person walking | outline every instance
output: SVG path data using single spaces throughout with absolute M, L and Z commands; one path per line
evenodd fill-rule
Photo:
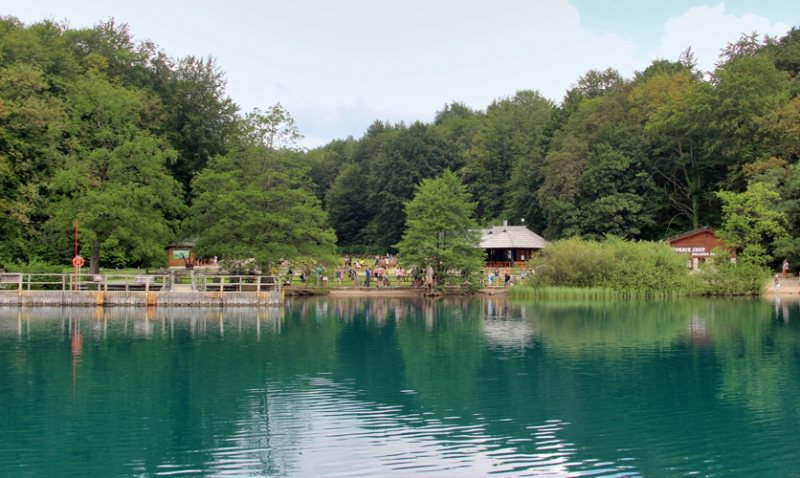
M 789 260 L 784 260 L 784 262 L 782 266 L 783 277 L 785 278 L 788 277 L 788 276 L 790 265 L 788 261 Z

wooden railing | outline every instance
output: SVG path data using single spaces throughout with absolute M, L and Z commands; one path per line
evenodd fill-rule
M 4 273 L 0 276 L 0 289 L 24 291 L 37 290 L 56 290 L 67 291 L 71 290 L 88 291 L 151 291 L 156 292 L 172 290 L 173 279 L 171 274 L 156 274 L 152 275 L 132 274 L 99 274 L 95 275 L 85 274 L 62 274 Z
M 193 290 L 205 292 L 247 292 L 252 291 L 256 292 L 275 291 L 280 292 L 281 288 L 280 277 L 269 275 L 237 275 L 207 274 L 200 273 L 192 275 Z
M 93 275 L 83 274 L 78 275 L 66 274 L 1 273 L 0 278 L 0 290 L 9 290 L 28 291 L 32 290 L 123 291 L 165 292 L 174 290 L 176 280 L 174 273 L 164 274 L 121 274 L 113 273 Z M 196 271 L 192 271 L 192 291 L 203 292 L 252 292 L 281 291 L 280 277 L 269 275 L 238 275 L 206 274 Z

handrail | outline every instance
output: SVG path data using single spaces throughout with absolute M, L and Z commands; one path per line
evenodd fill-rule
M 19 291 L 44 289 L 83 290 L 107 291 L 110 285 L 112 289 L 123 287 L 127 292 L 132 288 L 138 290 L 144 288 L 145 291 L 155 291 L 170 290 L 171 282 L 168 274 L 120 274 L 114 273 L 93 275 L 89 274 L 79 274 L 77 279 L 71 273 L 34 273 L 17 272 L 0 274 L 0 288 L 5 289 L 14 288 Z M 37 280 L 41 278 L 58 278 L 58 280 Z
M 24 291 L 47 289 L 67 291 L 71 290 L 96 291 L 121 290 L 170 291 L 174 289 L 174 276 L 170 274 L 125 274 L 112 272 L 94 275 L 88 274 L 79 274 L 77 278 L 72 273 L 22 273 L 0 273 L 0 289 Z M 258 292 L 269 291 L 280 292 L 282 287 L 280 276 L 266 275 L 230 275 L 197 273 L 192 271 L 192 281 L 193 289 L 200 292 L 213 291 L 232 291 L 241 292 L 254 290 Z
M 240 292 L 254 289 L 258 292 L 265 291 L 281 291 L 281 286 L 280 277 L 273 275 L 232 275 L 215 273 L 211 274 L 201 273 L 197 282 L 197 290 L 208 291 L 208 292 L 215 291 L 221 292 L 226 291 L 233 291 Z

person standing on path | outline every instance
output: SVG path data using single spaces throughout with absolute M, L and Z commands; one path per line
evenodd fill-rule
M 782 268 L 783 276 L 784 278 L 788 277 L 788 276 L 790 265 L 788 261 L 789 260 L 784 260 L 784 262 Z

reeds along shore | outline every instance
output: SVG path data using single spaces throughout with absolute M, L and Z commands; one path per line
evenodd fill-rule
M 607 299 L 662 298 L 676 298 L 691 295 L 677 291 L 666 291 L 640 290 L 624 291 L 607 288 L 593 287 L 535 287 L 527 285 L 518 285 L 508 289 L 507 296 L 514 298 L 555 299 Z

